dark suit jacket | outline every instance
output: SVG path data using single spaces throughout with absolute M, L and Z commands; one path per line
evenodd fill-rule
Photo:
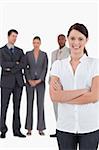
M 2 67 L 1 78 L 1 87 L 12 88 L 13 88 L 13 86 L 14 88 L 16 81 L 21 88 L 24 84 L 23 76 L 22 71 L 23 67 L 24 69 L 26 65 L 24 59 L 25 58 L 24 55 L 23 50 L 17 47 L 14 47 L 15 52 L 14 53 L 13 55 L 11 52 L 12 51 L 8 49 L 7 45 L 3 46 L 5 47 L 0 48 L 0 66 Z M 16 63 L 18 60 L 19 64 Z
M 30 51 L 26 53 L 26 58 L 27 66 L 25 70 L 26 81 L 27 80 L 31 80 L 35 79 L 35 71 L 37 74 L 36 78 L 39 79 L 41 79 L 44 83 L 46 75 L 48 67 L 48 58 L 46 53 L 40 50 L 40 51 L 37 62 L 35 62 L 35 60 L 33 52 L 34 50 Z

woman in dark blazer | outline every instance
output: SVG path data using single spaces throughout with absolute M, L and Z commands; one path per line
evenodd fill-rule
M 44 103 L 45 85 L 45 79 L 47 71 L 48 65 L 48 58 L 46 53 L 40 50 L 41 41 L 40 37 L 36 36 L 33 40 L 33 45 L 34 49 L 33 50 L 26 53 L 26 56 L 27 66 L 25 70 L 26 82 L 27 101 L 27 110 L 26 123 L 25 128 L 28 130 L 27 135 L 31 135 L 31 133 L 33 126 L 33 106 L 34 96 L 34 92 L 36 89 L 37 101 L 37 112 L 38 110 L 37 117 L 38 117 L 37 124 L 37 130 L 38 130 L 40 135 L 44 135 L 44 134 L 43 130 L 47 127 L 45 127 L 44 108 Z

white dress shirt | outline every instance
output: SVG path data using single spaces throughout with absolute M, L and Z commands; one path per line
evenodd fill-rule
M 14 45 L 9 43 L 7 43 L 7 45 L 8 49 L 12 49 L 10 48 L 14 49 Z
M 87 133 L 95 131 L 99 129 L 99 101 L 95 102 L 97 103 L 92 103 L 80 105 L 76 105 L 63 103 L 59 103 L 58 106 L 58 114 L 57 129 L 61 131 L 72 133 Z M 90 88 L 92 83 L 92 79 L 96 76 L 99 76 L 99 60 L 97 59 L 88 57 L 84 54 L 82 58 L 81 58 L 74 75 L 72 67 L 70 63 L 71 58 L 70 55 L 67 59 L 59 60 L 58 60 L 53 63 L 52 68 L 50 74 L 55 76 L 59 77 L 64 90 L 72 90 L 81 89 Z

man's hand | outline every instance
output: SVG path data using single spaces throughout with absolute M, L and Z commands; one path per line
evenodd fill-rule
M 16 61 L 16 63 L 18 66 L 20 62 L 18 61 Z
M 12 70 L 10 68 L 6 68 L 5 71 L 9 71 L 8 72 Z

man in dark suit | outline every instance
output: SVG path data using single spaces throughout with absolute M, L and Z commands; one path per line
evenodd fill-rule
M 24 84 L 23 76 L 22 73 L 22 69 L 25 68 L 24 57 L 24 55 L 23 50 L 15 46 L 14 45 L 16 41 L 18 33 L 16 30 L 12 29 L 8 31 L 8 44 L 7 44 L 3 47 L 0 50 L 0 64 L 2 69 L 1 76 L 1 136 L 0 136 L 1 138 L 5 138 L 6 137 L 6 133 L 8 129 L 7 130 L 6 122 L 6 118 L 8 106 L 11 94 L 13 94 L 13 134 L 14 136 L 23 137 L 27 137 L 21 133 L 20 130 L 21 126 L 20 119 L 20 105 L 22 93 L 23 88 Z

